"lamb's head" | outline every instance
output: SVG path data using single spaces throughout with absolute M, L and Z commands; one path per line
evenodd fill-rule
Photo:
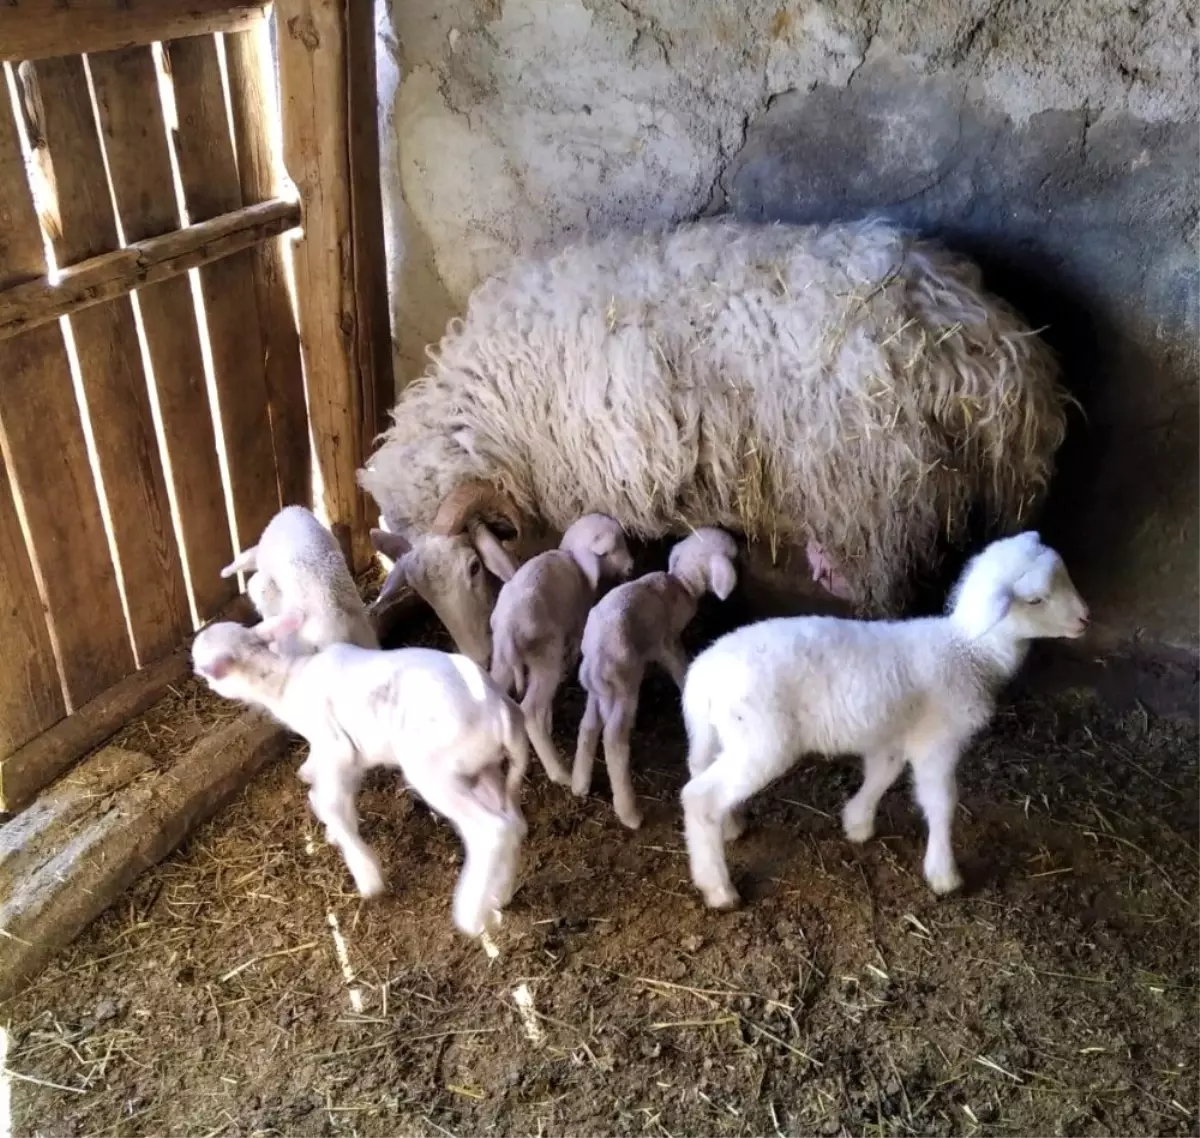
M 673 547 L 668 557 L 668 572 L 682 583 L 693 596 L 698 598 L 709 590 L 721 600 L 726 600 L 736 587 L 737 579 L 736 565 L 737 545 L 732 535 L 717 527 L 701 527 Z
M 380 611 L 400 588 L 407 585 L 433 609 L 454 640 L 458 651 L 486 669 L 491 655 L 490 618 L 497 594 L 497 580 L 507 582 L 517 570 L 516 561 L 484 518 L 494 518 L 507 524 L 519 540 L 521 532 L 520 515 L 510 496 L 485 483 L 471 482 L 457 487 L 442 503 L 428 533 L 391 533 L 378 528 L 370 532 L 375 549 L 395 562 L 373 607 Z
M 633 570 L 633 558 L 629 550 L 624 532 L 614 519 L 606 515 L 595 513 L 581 516 L 566 529 L 558 547 L 571 555 L 583 570 L 594 589 L 604 580 L 625 580 Z
M 264 697 L 274 693 L 286 672 L 285 660 L 274 650 L 276 645 L 294 635 L 304 623 L 303 612 L 289 610 L 277 616 L 266 619 L 251 627 L 232 622 L 218 622 L 205 627 L 195 637 L 192 648 L 193 671 L 216 693 L 226 698 L 261 705 Z
M 968 564 L 949 600 L 951 618 L 972 636 L 979 637 L 995 630 L 1018 641 L 1046 638 L 1078 638 L 1086 632 L 1089 621 L 1089 609 L 1076 590 L 1059 553 L 1042 543 L 1039 534 L 1031 530 L 990 544 Z

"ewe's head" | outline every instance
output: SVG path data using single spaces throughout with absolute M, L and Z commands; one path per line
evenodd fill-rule
M 520 517 L 510 497 L 488 485 L 474 482 L 459 487 L 444 499 L 429 533 L 408 535 L 372 529 L 371 536 L 375 549 L 395 562 L 373 607 L 378 612 L 401 587 L 408 586 L 433 609 L 454 640 L 458 651 L 486 669 L 491 655 L 490 618 L 497 594 L 497 580 L 507 582 L 517 570 L 515 560 L 483 518 L 495 515 L 520 537 Z
M 601 514 L 586 514 L 568 526 L 560 542 L 559 548 L 571 554 L 581 567 L 595 589 L 602 580 L 627 579 L 633 568 L 633 558 L 628 548 L 625 535 L 620 525 L 611 517 Z
M 681 581 L 693 596 L 698 597 L 709 590 L 721 600 L 726 600 L 736 587 L 737 579 L 736 567 L 737 547 L 735 539 L 722 529 L 703 526 L 673 547 L 668 557 L 668 573 Z
M 226 698 L 259 704 L 273 677 L 279 674 L 280 658 L 276 650 L 279 644 L 290 639 L 304 624 L 304 616 L 300 611 L 292 610 L 249 627 L 232 622 L 217 622 L 201 630 L 194 639 L 192 648 L 193 670 L 214 692 Z
M 992 543 L 969 563 L 949 601 L 952 618 L 976 638 L 1003 626 L 1003 632 L 1017 641 L 1044 638 L 1078 638 L 1087 631 L 1089 610 L 1077 592 L 1059 554 L 1042 543 L 1037 532 L 1029 531 Z

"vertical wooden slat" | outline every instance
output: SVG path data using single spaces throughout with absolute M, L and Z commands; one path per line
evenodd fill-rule
M 354 475 L 364 456 L 360 365 L 356 327 L 355 278 L 350 190 L 346 31 L 343 0 L 279 0 L 275 3 L 285 165 L 302 198 L 304 233 L 294 247 L 295 278 L 311 426 L 327 516 L 353 566 L 363 568 L 371 558 L 365 515 Z
M 311 455 L 304 384 L 296 320 L 287 286 L 285 260 L 289 254 L 287 238 L 278 238 L 260 246 L 252 255 L 260 319 L 266 350 L 266 376 L 277 474 L 282 504 L 312 504 Z M 263 20 L 255 29 L 224 36 L 231 107 L 243 204 L 250 205 L 277 197 L 283 192 L 279 174 L 277 129 L 278 109 L 267 21 Z
M 9 801 L 4 760 L 18 748 L 66 715 L 64 702 L 36 582 L 13 501 L 7 470 L 0 454 L 0 644 L 4 644 L 0 657 L 0 809 L 6 809 Z
M 262 530 L 280 507 L 268 406 L 265 370 L 266 353 L 259 320 L 252 254 L 249 250 L 199 269 L 240 546 L 256 545 Z M 178 123 L 176 151 L 188 218 L 198 222 L 239 207 L 242 203 L 216 44 L 212 37 L 198 37 L 165 44 L 174 86 Z
M 115 543 L 134 643 L 142 667 L 174 649 L 191 631 L 191 620 L 131 301 L 124 298 L 77 313 L 70 321 Z M 119 247 L 117 231 L 82 58 L 70 56 L 22 66 L 21 79 L 35 157 L 57 194 L 57 218 L 51 234 L 57 264 L 70 265 Z
M 176 278 L 137 291 L 153 370 L 191 586 L 201 620 L 210 619 L 235 594 L 236 583 L 219 577 L 220 569 L 232 560 L 230 532 L 192 291 L 186 278 Z M 178 229 L 180 221 L 155 65 L 149 48 L 134 48 L 88 56 L 114 190 L 126 241 L 138 241 Z
M 389 317 L 381 188 L 375 48 L 375 4 L 346 1 L 350 187 L 352 209 L 357 350 L 362 403 L 362 452 L 365 457 L 373 450 L 375 437 L 388 426 L 388 413 L 395 400 L 393 359 Z M 374 524 L 378 507 L 365 495 L 362 504 L 369 524 Z
M 63 676 L 70 701 L 77 706 L 134 670 L 134 661 L 87 451 L 62 333 L 57 325 L 46 325 L 0 344 L 0 422 L 13 477 L 21 495 L 27 524 L 59 648 Z M 20 150 L 10 100 L 0 97 L 0 288 L 38 277 L 46 272 L 44 249 Z

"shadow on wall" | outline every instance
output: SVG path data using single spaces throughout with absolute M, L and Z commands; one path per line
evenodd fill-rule
M 1198 583 L 1200 414 L 1197 401 L 1197 172 L 1194 124 L 1150 124 L 1111 115 L 1094 121 L 1087 111 L 1041 113 L 1021 125 L 973 100 L 964 80 L 920 77 L 885 61 L 863 68 L 849 87 L 779 95 L 755 124 L 723 180 L 727 208 L 744 219 L 819 222 L 876 214 L 937 238 L 981 264 L 987 287 L 1012 302 L 1062 355 L 1066 383 L 1087 416 L 1074 413 L 1042 530 L 1071 560 L 1073 574 L 1109 623 L 1130 603 L 1156 639 L 1195 644 Z

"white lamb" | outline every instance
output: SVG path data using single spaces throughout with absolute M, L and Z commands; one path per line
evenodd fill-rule
M 692 878 L 710 908 L 731 908 L 740 902 L 725 861 L 723 841 L 737 837 L 742 825 L 734 810 L 786 771 L 804 754 L 862 754 L 865 781 L 843 810 L 844 834 L 855 843 L 871 838 L 879 800 L 908 764 L 912 765 L 915 795 L 930 829 L 923 873 L 934 892 L 944 895 L 961 885 L 950 838 L 957 797 L 955 767 L 967 743 L 990 721 L 999 689 L 1019 669 L 1033 638 L 1079 638 L 1088 626 L 1088 609 L 1076 591 L 1059 555 L 1030 531 L 991 544 L 969 563 L 951 594 L 946 616 L 893 622 L 868 622 L 819 617 L 768 620 L 733 631 L 697 657 L 686 676 L 683 698 L 691 776 L 682 794 Z
M 277 642 L 277 650 L 289 655 L 305 654 L 335 643 L 347 643 L 370 649 L 379 649 L 378 639 L 337 541 L 308 508 L 292 505 L 281 510 L 266 526 L 257 545 L 246 550 L 220 572 L 222 577 L 257 569 L 247 586 L 248 595 L 263 618 L 278 617 L 288 611 L 299 611 L 305 618 L 295 634 Z
M 572 779 L 572 791 L 579 796 L 587 795 L 602 729 L 605 757 L 617 818 L 626 826 L 637 830 L 641 823 L 630 775 L 630 736 L 636 719 L 639 691 L 648 665 L 653 662 L 666 669 L 682 691 L 688 659 L 679 637 L 695 615 L 701 596 L 709 591 L 725 601 L 736 586 L 736 540 L 722 529 L 705 526 L 674 546 L 669 556 L 667 572 L 653 572 L 613 589 L 591 609 L 583 634 L 579 678 L 589 697 L 580 727 Z
M 330 842 L 341 851 L 361 896 L 371 897 L 385 890 L 378 859 L 359 835 L 355 797 L 366 770 L 378 766 L 398 768 L 412 788 L 455 827 L 465 845 L 465 863 L 453 900 L 453 923 L 472 937 L 483 932 L 493 911 L 505 907 L 515 889 L 519 848 L 527 829 L 518 801 L 529 750 L 520 709 L 467 657 L 415 647 L 381 653 L 339 643 L 307 656 L 287 657 L 272 650 L 273 643 L 294 634 L 304 622 L 303 613 L 290 611 L 252 627 L 220 622 L 200 631 L 193 644 L 194 671 L 219 695 L 261 707 L 308 741 L 312 750 L 297 774 L 310 786 L 309 801 Z
M 611 517 L 589 513 L 568 526 L 558 548 L 538 554 L 521 566 L 501 588 L 490 621 L 493 650 L 491 676 L 501 687 L 520 696 L 530 740 L 551 781 L 568 786 L 572 780 L 552 740 L 552 711 L 555 692 L 577 659 L 585 622 L 601 581 L 627 577 L 634 566 L 622 529 Z

